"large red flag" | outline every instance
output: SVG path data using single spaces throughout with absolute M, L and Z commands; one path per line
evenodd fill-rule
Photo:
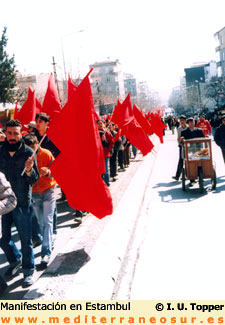
M 67 101 L 69 101 L 73 96 L 77 89 L 77 86 L 74 84 L 73 83 L 70 77 L 70 75 L 68 75 L 68 97 Z
M 120 135 L 125 135 L 129 142 L 139 149 L 142 153 L 144 155 L 148 154 L 152 150 L 153 146 L 152 142 L 150 140 L 147 135 L 139 124 L 136 120 L 133 113 L 130 97 L 129 93 L 128 95 L 122 104 L 118 101 L 117 105 L 114 110 L 111 120 L 112 121 L 117 124 L 121 131 Z
M 136 147 L 142 152 L 143 156 L 147 155 L 152 150 L 154 146 L 152 142 L 150 140 L 147 135 L 142 128 L 135 119 L 128 124 L 122 128 L 122 134 L 124 134 L 131 144 L 132 144 Z
M 150 122 L 148 121 L 140 109 L 134 104 L 133 107 L 133 112 L 135 117 L 137 121 L 142 127 L 146 133 L 151 135 L 153 132 Z
M 53 176 L 66 195 L 68 202 L 73 208 L 90 212 L 99 218 L 112 214 L 113 208 L 111 195 L 109 189 L 102 179 L 101 175 L 105 172 L 104 158 L 102 145 L 95 119 L 95 114 L 90 84 L 88 74 L 79 85 L 74 95 L 71 99 L 64 107 L 60 114 L 50 123 L 48 135 L 54 144 L 58 147 L 61 152 L 56 158 L 50 167 Z
M 44 112 L 50 116 L 52 118 L 56 116 L 57 114 L 61 112 L 61 106 L 58 94 L 57 89 L 54 78 L 52 73 L 51 73 L 48 81 L 48 85 L 44 99 L 42 107 L 42 112 Z
M 29 122 L 35 120 L 36 112 L 36 104 L 35 91 L 32 91 L 29 87 L 27 99 L 21 108 L 19 112 L 17 111 L 15 115 L 17 116 L 13 118 L 18 119 L 24 127 L 25 124 L 29 124 Z

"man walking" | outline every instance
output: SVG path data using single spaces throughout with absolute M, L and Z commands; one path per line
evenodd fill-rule
M 179 159 L 177 167 L 176 175 L 172 177 L 174 179 L 178 181 L 180 177 L 182 171 L 183 165 L 183 152 L 182 154 L 183 145 L 181 141 L 181 132 L 187 129 L 186 120 L 186 116 L 182 115 L 180 117 L 180 125 L 177 130 L 177 138 L 179 150 Z
M 44 140 L 42 141 L 41 146 L 42 148 L 47 149 L 53 154 L 54 158 L 56 158 L 60 152 L 59 150 L 49 138 L 46 134 L 47 130 L 48 130 L 50 118 L 46 113 L 42 112 L 37 114 L 35 119 L 36 121 L 36 127 L 35 134 L 39 142 L 41 141 L 44 136 L 45 136 Z M 57 231 L 57 206 L 56 206 L 53 217 L 53 233 L 56 237 Z M 63 202 L 66 198 L 65 195 L 62 190 L 62 195 L 61 199 Z
M 37 166 L 39 171 L 40 177 L 38 181 L 34 185 L 32 189 L 33 204 L 33 208 L 40 225 L 42 236 L 43 237 L 41 255 L 42 257 L 41 264 L 45 266 L 49 263 L 53 244 L 53 217 L 56 206 L 56 197 L 55 190 L 56 182 L 52 176 L 51 178 L 51 172 L 49 168 L 50 164 L 53 162 L 54 158 L 52 154 L 49 150 L 40 147 L 36 136 L 32 134 L 27 134 L 24 138 L 25 143 L 34 150 L 37 154 Z
M 187 122 L 188 126 L 185 130 L 181 131 L 181 136 L 180 141 L 191 139 L 205 137 L 205 136 L 202 129 L 198 128 L 195 127 L 195 123 L 194 118 L 191 117 L 187 119 Z M 195 181 L 196 180 L 190 180 L 190 182 L 189 186 L 192 187 L 194 185 Z
M 214 139 L 216 143 L 221 149 L 224 161 L 225 163 L 225 115 L 223 115 L 222 118 L 222 124 L 218 127 L 217 127 L 215 132 Z
M 33 284 L 34 263 L 34 259 L 32 243 L 32 207 L 31 202 L 32 190 L 32 186 L 37 180 L 39 176 L 32 149 L 26 146 L 22 138 L 22 124 L 17 120 L 10 120 L 6 125 L 6 138 L 4 143 L 0 149 L 0 171 L 4 173 L 12 188 L 17 198 L 17 205 L 14 210 L 2 216 L 2 237 L 0 240 L 0 246 L 5 253 L 10 265 L 9 269 L 6 271 L 5 275 L 11 277 L 16 275 L 19 268 L 22 265 L 24 275 L 23 288 Z M 21 243 L 22 259 L 22 264 L 21 261 L 21 255 L 20 251 L 16 246 L 12 239 L 11 232 L 12 224 L 14 223 L 18 231 Z

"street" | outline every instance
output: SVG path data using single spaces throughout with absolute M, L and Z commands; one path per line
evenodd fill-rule
M 119 173 L 119 179 L 110 186 L 114 204 L 114 214 L 100 220 L 89 214 L 82 219 L 74 218 L 74 211 L 64 202 L 58 204 L 58 233 L 49 267 L 45 270 L 36 270 L 36 283 L 28 289 L 22 289 L 20 285 L 22 278 L 22 274 L 8 283 L 9 289 L 0 299 L 141 299 L 145 300 L 162 299 L 223 299 L 225 284 L 223 277 L 225 266 L 223 255 L 225 244 L 224 230 L 225 224 L 222 203 L 224 196 L 225 185 L 224 164 L 220 150 L 213 141 L 213 157 L 216 162 L 217 182 L 216 191 L 210 191 L 211 180 L 204 180 L 205 192 L 200 194 L 198 184 L 184 192 L 182 190 L 181 181 L 177 182 L 172 179 L 176 171 L 178 159 L 178 148 L 175 136 L 167 129 L 163 144 L 155 146 L 156 153 L 151 153 L 143 158 L 140 153 L 135 160 L 131 160 L 131 166 L 123 173 Z M 1 252 L 0 261 L 2 267 L 1 274 L 5 272 L 7 264 L 3 252 Z M 35 248 L 36 266 L 40 258 L 40 247 Z
M 178 150 L 175 137 L 167 132 L 165 142 L 160 148 L 156 159 L 152 176 L 147 187 L 141 212 L 133 241 L 130 245 L 113 297 L 117 299 L 146 299 L 150 300 L 159 299 L 223 299 L 225 286 L 224 276 L 225 266 L 224 258 L 225 240 L 224 231 L 225 225 L 223 201 L 224 197 L 225 183 L 224 163 L 220 149 L 213 141 L 213 157 L 216 163 L 217 183 L 217 191 L 210 191 L 211 180 L 204 180 L 206 192 L 200 195 L 198 184 L 184 192 L 182 190 L 181 181 L 177 182 L 170 177 L 175 174 L 178 158 Z M 126 276 L 128 267 L 130 277 Z

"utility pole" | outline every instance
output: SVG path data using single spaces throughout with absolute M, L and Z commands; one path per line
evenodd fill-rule
M 54 55 L 52 58 L 53 60 L 53 64 L 52 62 L 53 67 L 54 77 L 56 83 L 59 99 L 61 103 L 61 100 L 60 95 L 58 82 L 57 77 L 56 68 L 56 64 L 54 59 Z

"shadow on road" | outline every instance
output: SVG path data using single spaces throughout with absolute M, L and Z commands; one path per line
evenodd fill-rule
M 177 182 L 161 183 L 156 184 L 153 188 L 167 187 L 169 188 L 168 190 L 158 191 L 159 194 L 163 203 L 180 203 L 189 202 L 200 198 L 203 196 L 208 194 L 208 192 L 212 192 L 213 194 L 217 194 L 223 191 L 225 191 L 225 177 L 223 176 L 217 178 L 217 185 L 215 190 L 212 190 L 211 185 L 211 180 L 204 180 L 204 192 L 200 193 L 198 182 L 197 181 L 193 188 L 189 188 L 188 183 L 189 185 L 189 181 L 186 182 L 186 191 L 183 191 L 182 188 L 181 182 L 179 182 L 179 188 Z M 176 188 L 171 188 L 171 183 L 174 187 L 176 184 Z
M 58 254 L 55 259 L 53 265 L 50 265 L 42 275 L 41 277 L 43 278 L 47 278 L 51 279 L 55 277 L 58 280 L 60 276 L 69 275 L 73 275 L 75 274 L 90 260 L 90 256 L 86 253 L 84 249 L 80 249 L 78 250 L 63 254 Z M 29 291 L 29 295 L 32 296 L 30 297 L 35 296 L 35 299 L 37 299 L 44 295 L 44 294 L 38 291 L 40 289 L 34 289 Z M 57 269 L 56 267 L 57 264 Z
M 51 268 L 51 264 L 49 267 L 46 271 L 46 272 L 42 274 L 42 277 L 49 277 L 58 276 L 66 274 L 74 274 L 78 272 L 90 259 L 90 257 L 83 248 L 78 250 L 63 254 L 58 254 L 55 259 L 54 261 L 54 265 L 58 265 L 61 266 L 56 269 L 55 270 L 55 266 Z

